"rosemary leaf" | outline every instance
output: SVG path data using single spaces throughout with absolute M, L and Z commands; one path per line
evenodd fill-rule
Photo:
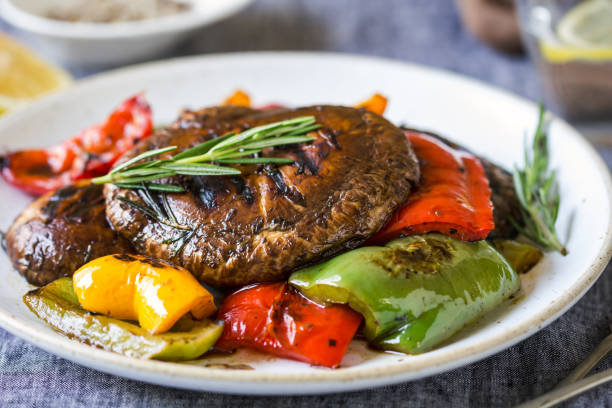
M 240 174 L 240 170 L 229 167 L 218 166 L 210 164 L 200 163 L 169 163 L 171 164 L 166 164 L 161 168 L 164 169 L 169 170 L 182 175 L 235 175 Z
M 109 172 L 109 174 L 113 174 L 118 172 L 123 169 L 128 167 L 133 164 L 141 160 L 161 154 L 167 152 L 174 150 L 178 147 L 175 146 L 171 146 L 163 148 L 148 151 L 140 154 L 116 167 Z
M 168 162 L 172 161 L 168 159 L 156 159 L 158 160 L 154 160 L 141 163 L 130 166 L 130 170 L 146 168 L 150 168 L 158 166 L 161 163 Z
M 125 197 L 121 196 L 117 196 L 117 200 L 118 200 L 136 209 L 152 218 L 153 218 L 157 221 L 161 222 L 161 220 L 155 212 L 149 208 L 141 205 Z
M 161 194 L 161 200 L 164 210 L 166 214 L 172 223 L 178 224 L 177 220 L 169 204 L 166 194 Z
M 129 169 L 124 171 L 120 173 L 116 173 L 110 177 L 119 177 L 124 178 L 144 176 L 154 175 L 155 174 L 164 172 L 162 166 L 157 166 L 152 168 L 145 168 Z
M 314 124 L 309 126 L 296 129 L 294 131 L 286 133 L 285 136 L 294 136 L 313 131 L 319 129 L 321 126 L 317 124 Z
M 244 158 L 224 159 L 220 159 L 216 161 L 220 163 L 231 164 L 265 164 L 269 163 L 282 164 L 289 164 L 294 162 L 294 160 L 288 158 L 268 157 L 263 157 L 259 158 Z
M 134 208 L 148 216 L 156 221 L 174 228 L 189 231 L 193 230 L 188 226 L 173 223 L 157 214 L 152 210 L 133 201 L 121 196 L 117 196 L 118 200 Z
M 540 106 L 538 125 L 531 146 L 525 143 L 524 156 L 524 167 L 520 168 L 516 166 L 513 175 L 515 191 L 520 204 L 521 216 L 524 226 L 520 227 L 516 220 L 512 220 L 513 224 L 518 227 L 521 233 L 534 242 L 546 248 L 558 251 L 563 255 L 567 255 L 567 250 L 558 238 L 555 227 L 560 203 L 560 196 L 555 171 L 549 169 L 548 126 L 544 108 Z
M 148 176 L 137 176 L 122 178 L 120 178 L 114 181 L 107 181 L 110 183 L 125 183 L 130 184 L 151 181 L 158 180 L 163 178 L 170 177 L 176 175 L 176 172 L 172 171 L 165 171 L 159 172 Z
M 161 210 L 157 203 L 151 195 L 145 183 L 141 183 L 141 184 L 143 188 L 140 190 L 138 190 L 142 198 L 149 207 L 154 211 L 161 216 L 163 216 L 161 212 Z
M 247 144 L 242 147 L 245 149 L 262 149 L 267 147 L 271 147 L 281 145 L 285 145 L 294 144 L 312 141 L 315 139 L 310 136 L 281 136 L 283 137 L 272 138 L 265 140 L 258 141 Z
M 180 245 L 173 252 L 173 256 L 177 256 L 183 249 L 187 243 L 192 238 L 196 231 L 195 229 L 191 229 L 193 230 L 185 231 L 177 241 L 181 240 L 180 241 Z
M 150 181 L 174 175 L 167 170 L 156 167 L 153 168 L 143 168 L 129 169 L 112 174 L 110 173 L 106 175 L 92 179 L 92 183 L 96 184 L 115 183 L 135 183 L 143 181 Z
M 174 185 L 169 184 L 153 183 L 146 183 L 146 188 L 152 191 L 164 192 L 169 193 L 180 193 L 186 191 L 182 187 Z M 116 185 L 121 188 L 138 190 L 144 188 L 141 183 L 116 183 Z
M 248 149 L 250 150 L 234 151 L 223 154 L 217 154 L 215 157 L 215 161 L 226 159 L 248 156 L 260 153 L 262 149 Z
M 236 169 L 226 170 L 219 170 L 209 169 L 203 168 L 205 169 L 186 169 L 176 170 L 176 174 L 187 176 L 220 176 L 237 175 L 241 174 L 240 170 Z
M 314 117 L 305 116 L 303 117 L 299 117 L 256 127 L 249 129 L 226 140 L 218 144 L 210 150 L 213 151 L 218 150 L 222 148 L 237 144 L 245 140 L 265 131 L 275 130 L 282 127 L 294 125 L 295 124 L 314 123 Z
M 201 155 L 205 153 L 217 144 L 226 139 L 234 135 L 233 133 L 229 133 L 225 135 L 214 139 L 212 139 L 176 154 L 173 158 L 174 161 L 179 161 L 182 159 L 195 156 Z

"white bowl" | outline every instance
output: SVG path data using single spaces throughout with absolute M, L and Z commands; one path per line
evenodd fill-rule
M 187 37 L 197 29 L 232 15 L 248 5 L 253 0 L 182 0 L 191 5 L 190 10 L 173 15 L 145 20 L 109 23 L 93 23 L 61 21 L 43 17 L 57 6 L 66 4 L 66 0 L 0 0 L 0 15 L 4 20 L 34 37 L 39 43 L 43 52 L 52 58 L 71 65 L 90 66 L 115 65 L 142 60 L 159 55 Z M 79 0 L 68 0 L 74 2 Z

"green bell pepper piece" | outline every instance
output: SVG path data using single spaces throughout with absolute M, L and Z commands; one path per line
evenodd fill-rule
M 130 357 L 173 361 L 192 360 L 203 354 L 212 347 L 222 333 L 224 325 L 207 320 L 197 321 L 183 317 L 168 333 L 152 334 L 135 324 L 110 317 L 90 313 L 82 308 L 74 291 L 71 278 L 61 278 L 45 286 L 24 294 L 24 301 L 31 311 L 55 329 L 69 337 L 103 349 L 123 354 Z
M 345 303 L 365 317 L 364 333 L 371 345 L 383 349 L 411 353 L 419 353 L 429 350 L 455 333 L 465 325 L 492 309 L 520 288 L 520 278 L 503 257 L 486 241 L 472 242 L 462 242 L 440 234 L 425 234 L 394 240 L 381 247 L 364 247 L 345 253 L 323 263 L 300 270 L 291 275 L 289 282 L 296 287 L 307 297 L 323 303 Z

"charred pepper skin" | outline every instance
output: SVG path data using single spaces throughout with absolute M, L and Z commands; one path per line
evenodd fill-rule
M 100 348 L 136 358 L 175 361 L 192 360 L 202 355 L 211 348 L 223 332 L 223 325 L 207 319 L 198 321 L 183 318 L 174 326 L 172 331 L 161 334 L 151 334 L 137 325 L 117 319 L 90 313 L 82 308 L 74 291 L 71 278 L 60 278 L 45 286 L 24 294 L 24 301 L 31 311 L 57 331 L 69 337 Z
M 126 100 L 112 112 L 110 116 L 102 123 L 91 126 L 70 139 L 52 147 L 44 149 L 34 149 L 11 152 L 0 158 L 0 175 L 10 184 L 28 193 L 37 196 L 65 187 L 76 181 L 106 174 L 121 155 L 152 133 L 152 115 L 151 110 L 143 95 L 139 94 Z
M 398 239 L 380 247 L 363 247 L 346 253 L 323 263 L 297 271 L 290 278 L 289 282 L 311 299 L 318 302 L 347 304 L 365 317 L 364 335 L 372 346 L 379 348 L 414 354 L 427 351 L 451 336 L 467 324 L 497 306 L 520 288 L 520 279 L 508 262 L 487 241 L 469 242 L 458 241 L 444 235 L 433 233 Z
M 335 368 L 340 365 L 350 343 L 361 323 L 362 319 L 358 313 L 343 305 L 322 306 L 306 298 L 295 289 L 285 282 L 250 285 L 231 294 L 224 300 L 217 317 L 224 322 L 224 333 L 215 345 L 216 349 L 228 351 L 243 347 L 255 349 L 275 355 L 309 363 L 313 365 Z

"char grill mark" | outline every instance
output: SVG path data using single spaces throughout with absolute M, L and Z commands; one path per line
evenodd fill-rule
M 418 164 L 410 145 L 400 130 L 380 116 L 367 111 L 335 106 L 320 106 L 291 110 L 257 111 L 245 107 L 210 107 L 196 112 L 185 112 L 174 125 L 153 135 L 122 158 L 127 160 L 146 150 L 175 145 L 181 150 L 223 134 L 300 116 L 313 115 L 322 128 L 311 134 L 316 138 L 313 142 L 279 148 L 264 149 L 263 156 L 286 157 L 296 161 L 291 165 L 235 165 L 242 174 L 230 177 L 215 177 L 213 182 L 194 181 L 180 176 L 168 181 L 182 185 L 187 191 L 181 194 L 168 194 L 169 204 L 176 217 L 197 228 L 195 233 L 178 254 L 163 242 L 177 234 L 173 229 L 158 223 L 142 214 L 123 207 L 117 196 L 139 197 L 131 192 L 112 185 L 105 185 L 107 216 L 119 233 L 135 245 L 141 253 L 171 261 L 188 269 L 201 281 L 215 286 L 234 286 L 285 279 L 292 270 L 306 264 L 320 261 L 341 251 L 356 247 L 381 228 L 407 197 L 420 176 Z
M 328 145 L 333 148 L 341 151 L 341 147 L 338 141 L 338 137 L 341 132 L 342 131 L 336 130 L 326 130 L 320 129 L 318 133 L 323 140 L 325 140 Z
M 300 150 L 295 152 L 296 158 L 296 163 L 298 167 L 296 171 L 297 174 L 302 174 L 306 168 L 310 173 L 312 175 L 317 175 L 319 170 L 317 164 L 308 156 L 306 152 Z
M 210 176 L 195 176 L 189 178 L 189 188 L 188 190 L 196 194 L 201 204 L 208 209 L 215 209 L 218 205 L 218 200 L 225 195 L 230 193 L 226 177 Z
M 254 197 L 252 191 L 241 177 L 231 176 L 229 180 L 235 187 L 238 195 L 244 202 L 250 205 L 254 202 Z
M 195 176 L 187 179 L 186 190 L 197 195 L 200 202 L 204 207 L 211 210 L 217 208 L 224 197 L 231 195 L 249 205 L 254 202 L 254 195 L 252 191 L 241 177 L 237 176 Z M 235 190 L 235 194 L 231 193 Z
M 275 191 L 282 196 L 288 199 L 294 203 L 298 205 L 303 206 L 306 204 L 304 196 L 298 191 L 294 188 L 287 185 L 283 176 L 276 165 L 272 164 L 268 164 L 264 166 L 264 172 L 273 182 L 276 188 Z
M 46 203 L 41 209 L 41 220 L 47 223 L 58 217 L 62 217 L 70 221 L 78 223 L 85 223 L 95 218 L 96 213 L 95 208 L 104 205 L 104 199 L 101 193 L 101 189 L 99 186 L 89 185 L 81 188 L 71 185 L 58 190 L 51 195 Z

